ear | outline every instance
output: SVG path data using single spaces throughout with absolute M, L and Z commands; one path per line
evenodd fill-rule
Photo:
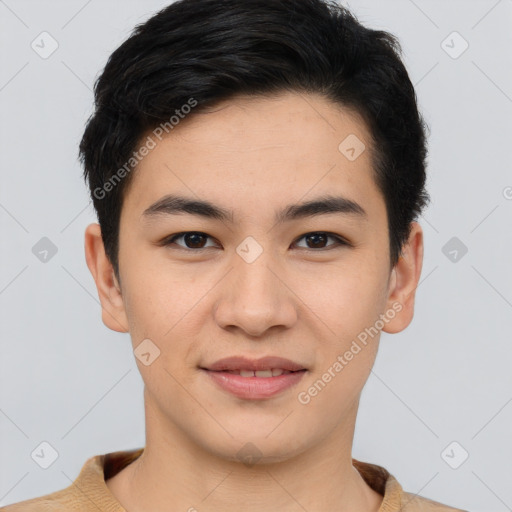
M 382 330 L 389 333 L 396 333 L 405 329 L 411 323 L 414 313 L 414 308 L 415 294 L 421 272 L 423 260 L 423 232 L 421 226 L 416 222 L 412 222 L 408 240 L 402 249 L 402 254 L 392 271 L 389 281 L 388 300 L 387 299 L 386 311 L 393 310 L 397 312 L 395 316 L 389 321 L 385 325 Z
M 128 323 L 120 287 L 115 276 L 113 267 L 106 255 L 102 238 L 100 225 L 96 223 L 88 225 L 85 232 L 85 254 L 88 267 L 95 281 L 102 309 L 102 320 L 105 325 L 112 330 L 123 333 L 129 332 Z

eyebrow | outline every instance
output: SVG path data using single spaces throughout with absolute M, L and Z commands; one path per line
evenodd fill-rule
M 350 199 L 340 196 L 327 195 L 305 202 L 297 204 L 290 204 L 275 214 L 275 223 L 281 223 L 321 215 L 336 213 L 346 214 L 367 220 L 368 215 L 361 205 Z M 150 206 L 142 213 L 141 218 L 147 220 L 163 216 L 182 214 L 188 214 L 233 223 L 233 212 L 204 200 L 198 200 L 171 194 L 163 197 Z

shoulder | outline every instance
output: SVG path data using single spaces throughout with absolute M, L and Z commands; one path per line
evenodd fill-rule
M 125 466 L 131 462 L 143 452 L 144 447 L 130 450 L 113 452 L 93 456 L 86 460 L 78 476 L 71 485 L 63 489 L 48 494 L 9 505 L 0 508 L 0 512 L 58 512 L 67 511 L 96 512 L 101 511 L 120 512 L 124 510 L 120 504 L 110 492 L 104 479 L 113 476 Z
M 68 486 L 68 488 L 38 497 L 26 500 L 3 507 L 0 508 L 0 512 L 54 512 L 65 510 L 73 510 L 73 499 Z
M 96 494 L 97 481 L 101 479 L 102 471 L 102 463 L 104 455 L 90 457 L 83 465 L 79 475 L 74 482 L 67 487 L 47 494 L 8 505 L 0 508 L 0 512 L 60 512 L 70 510 L 85 510 L 84 505 L 84 501 L 88 505 L 92 504 L 88 496 Z
M 402 497 L 402 506 L 401 511 L 404 512 L 469 512 L 464 510 L 452 507 L 424 497 L 408 492 L 403 492 Z
M 395 477 L 386 469 L 379 465 L 352 459 L 353 465 L 359 472 L 368 485 L 375 491 L 382 495 L 383 499 L 379 512 L 469 512 L 462 509 L 452 507 L 419 495 L 404 491 L 402 487 Z

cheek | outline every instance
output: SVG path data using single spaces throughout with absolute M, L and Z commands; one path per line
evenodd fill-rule
M 123 293 L 123 300 L 130 327 L 130 333 L 134 349 L 143 339 L 150 338 L 161 348 L 165 333 L 175 324 L 174 316 L 178 314 L 174 305 L 177 303 L 176 297 L 177 287 L 166 281 L 158 278 L 155 272 L 134 267 L 127 270 L 125 276 L 125 289 Z
M 157 268 L 142 268 L 140 263 L 127 270 L 126 289 L 130 291 L 124 295 L 125 306 L 130 326 L 130 333 L 134 351 L 143 340 L 150 339 L 159 350 L 159 356 L 154 365 L 167 369 L 173 373 L 182 373 L 189 361 L 194 359 L 188 355 L 197 351 L 196 345 L 203 323 L 206 303 L 199 301 L 213 285 L 208 280 L 192 279 L 181 272 L 166 272 Z M 148 367 L 137 361 L 141 374 L 149 378 Z
M 325 267 L 305 273 L 300 273 L 300 278 L 295 281 L 294 290 L 306 305 L 306 311 L 311 311 L 325 328 L 325 336 L 335 342 L 345 342 L 355 336 L 363 329 L 375 323 L 385 303 L 385 279 L 376 272 L 371 270 L 371 265 L 362 263 L 356 264 L 347 261 L 347 265 L 340 265 Z
M 316 324 L 325 336 L 319 335 L 316 363 L 310 378 L 300 390 L 304 393 L 303 398 L 310 401 L 307 407 L 311 414 L 325 415 L 325 410 L 332 410 L 332 416 L 329 421 L 334 425 L 356 402 L 375 362 L 380 336 L 380 331 L 378 322 L 384 303 L 375 275 L 372 279 L 354 273 L 343 279 L 331 279 L 325 283 L 323 294 L 318 291 L 312 291 L 308 305 L 320 319 Z
M 140 253 L 127 270 L 131 300 L 138 309 L 139 314 L 153 313 L 159 316 L 164 313 L 167 315 L 180 306 L 181 302 L 176 298 L 180 297 L 185 298 L 188 292 L 193 288 L 193 283 L 189 280 L 185 285 L 185 280 L 181 277 L 182 273 L 178 270 L 173 270 L 168 267 L 163 267 L 158 261 L 141 251 Z

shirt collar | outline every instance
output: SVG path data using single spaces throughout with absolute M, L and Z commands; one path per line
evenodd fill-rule
M 104 512 L 125 512 L 125 510 L 112 494 L 104 481 L 113 476 L 140 456 L 144 452 L 144 447 L 132 450 L 112 452 L 101 455 L 97 455 L 88 459 L 73 484 L 74 489 L 81 498 L 85 497 L 96 505 Z M 369 486 L 384 497 L 378 512 L 392 512 L 400 510 L 403 496 L 403 489 L 397 480 L 384 468 L 380 466 L 352 459 L 352 463 Z

